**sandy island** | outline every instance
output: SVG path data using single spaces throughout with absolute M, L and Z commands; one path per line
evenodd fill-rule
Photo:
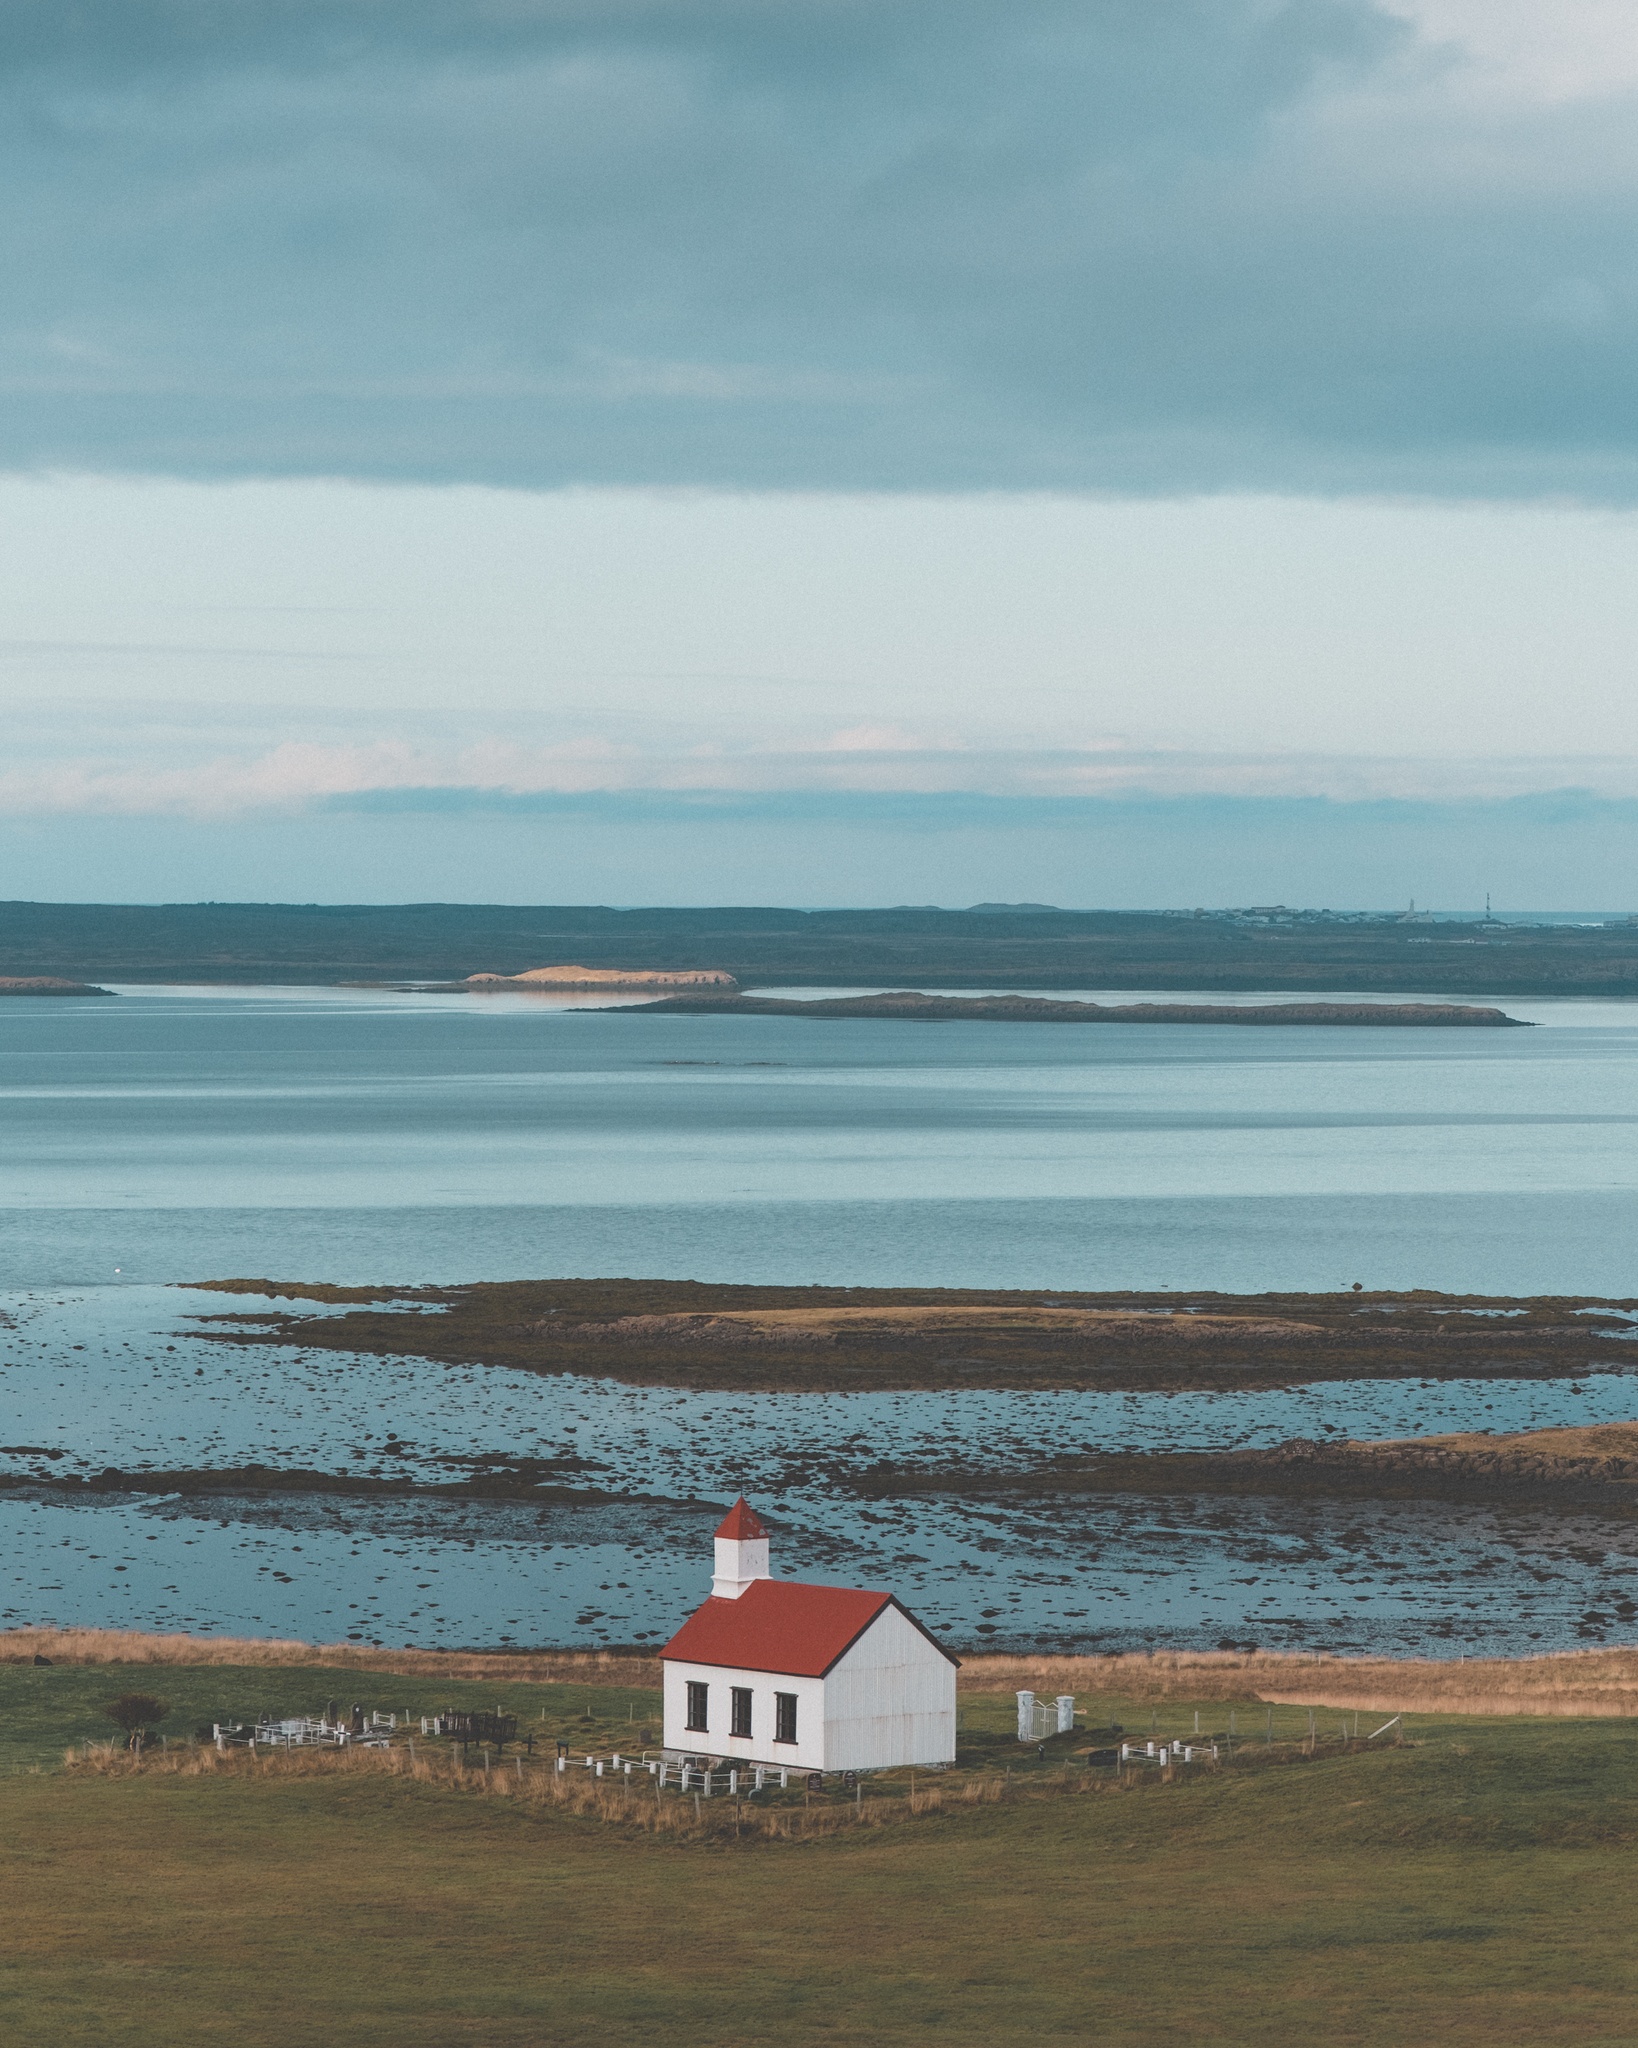
M 525 990 L 659 988 L 695 989 L 706 988 L 726 993 L 737 992 L 739 985 L 734 976 L 722 970 L 647 970 L 635 971 L 591 968 L 572 964 L 537 967 L 512 976 L 485 971 L 468 976 L 460 986 L 478 992 L 495 989 L 521 989 Z

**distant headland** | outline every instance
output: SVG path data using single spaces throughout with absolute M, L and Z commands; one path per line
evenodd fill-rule
M 1528 997 L 1638 998 L 1638 923 L 1623 915 L 1573 924 L 1291 910 L 1279 906 L 1187 912 L 1078 911 L 992 903 L 961 911 L 919 907 L 819 910 L 744 905 L 701 908 L 458 904 L 73 904 L 0 901 L 0 975 L 56 975 L 90 984 L 460 985 L 476 970 L 499 974 L 502 987 L 551 986 L 518 980 L 542 962 L 591 962 L 595 986 L 612 974 L 727 974 L 742 988 L 910 987 L 922 990 L 1167 991 L 1195 1001 L 1275 992 L 1349 1002 L 1363 995 L 1493 1002 Z
M 775 1015 L 831 1019 L 885 1018 L 919 1022 L 982 1021 L 1088 1024 L 1132 1024 L 1437 1026 L 1526 1028 L 1525 1023 L 1494 1007 L 1431 1003 L 1351 1003 L 1291 1002 L 1271 1004 L 1141 1004 L 1113 1005 L 1006 994 L 968 997 L 931 995 L 916 991 L 897 991 L 875 995 L 810 1000 L 742 995 L 673 996 L 646 1004 L 627 1006 L 623 1014 Z

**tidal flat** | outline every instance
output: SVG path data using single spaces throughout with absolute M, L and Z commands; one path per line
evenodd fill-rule
M 679 1385 L 418 1355 L 419 1334 L 440 1318 L 415 1294 L 369 1307 L 404 1333 L 396 1350 L 364 1351 L 316 1340 L 359 1308 L 354 1301 L 305 1302 L 302 1338 L 223 1342 L 245 1295 L 138 1287 L 10 1296 L 0 1349 L 10 1440 L 0 1448 L 0 1623 L 141 1627 L 421 1645 L 657 1644 L 700 1595 L 721 1510 L 743 1488 L 775 1530 L 775 1570 L 822 1581 L 892 1585 L 931 1627 L 960 1646 L 1070 1650 L 1242 1644 L 1407 1655 L 1452 1648 L 1515 1654 L 1618 1640 L 1638 1615 L 1638 1518 L 1610 1504 L 1520 1498 L 1363 1497 L 1345 1487 L 1229 1491 L 1200 1467 L 1185 1486 L 1167 1461 L 1220 1459 L 1289 1445 L 1623 1426 L 1638 1416 L 1629 1347 L 1608 1338 L 1582 1369 L 1447 1378 L 1431 1374 L 1164 1386 L 950 1384 L 767 1391 Z M 1096 1460 L 1126 1462 L 1123 1486 L 1064 1476 Z

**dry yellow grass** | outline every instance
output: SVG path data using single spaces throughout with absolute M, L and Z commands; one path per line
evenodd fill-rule
M 1038 1658 L 973 1658 L 962 1674 L 963 1684 L 973 1690 L 1009 1690 L 1028 1687 L 1040 1693 L 1112 1694 L 1145 1700 L 1224 1700 L 1250 1698 L 1276 1703 L 1390 1712 L 1611 1717 L 1638 1714 L 1638 1646 L 1511 1659 L 1403 1660 L 1254 1652 L 1158 1652 L 1142 1656 Z
M 661 1671 L 657 1658 L 636 1653 L 588 1651 L 494 1652 L 452 1652 L 368 1647 L 351 1644 L 311 1645 L 291 1640 L 212 1637 L 111 1630 L 42 1628 L 0 1631 L 0 1663 L 30 1663 L 39 1655 L 61 1664 L 277 1666 L 324 1666 L 416 1676 L 554 1682 L 658 1688 Z
M 1275 1317 L 1258 1318 L 1143 1308 L 1060 1308 L 1024 1306 L 952 1304 L 948 1305 L 825 1306 L 641 1313 L 566 1328 L 564 1334 L 579 1336 L 587 1333 L 629 1336 L 722 1338 L 736 1335 L 867 1334 L 874 1331 L 923 1333 L 985 1329 L 1096 1333 L 1114 1326 L 1165 1324 L 1167 1333 L 1189 1339 L 1228 1333 L 1242 1337 L 1323 1336 L 1321 1325 Z
M 1044 1696 L 1066 1693 L 1159 1702 L 1252 1699 L 1292 1705 L 1463 1714 L 1619 1717 L 1638 1713 L 1638 1650 L 1637 1646 L 1558 1653 L 1521 1659 L 1398 1660 L 1268 1652 L 1167 1651 L 1115 1657 L 973 1655 L 965 1660 L 958 1683 L 965 1693 L 994 1693 L 1029 1688 Z M 572 1683 L 655 1690 L 661 1681 L 658 1658 L 637 1653 L 592 1651 L 444 1652 L 101 1630 L 22 1629 L 0 1632 L 0 1663 L 30 1663 L 37 1654 L 62 1664 L 320 1666 L 431 1677 Z
M 1638 1422 L 1559 1427 L 1513 1433 L 1462 1432 L 1406 1438 L 1366 1440 L 1358 1448 L 1373 1450 L 1412 1448 L 1421 1451 L 1462 1453 L 1522 1461 L 1630 1467 L 1638 1460 Z

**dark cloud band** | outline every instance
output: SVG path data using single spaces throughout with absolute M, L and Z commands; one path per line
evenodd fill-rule
M 0 464 L 247 474 L 832 488 L 1381 489 L 1631 497 L 1638 482 L 1631 178 L 1621 109 L 1558 108 L 1487 117 L 1496 174 L 1475 179 L 1433 56 L 1373 0 L 624 0 L 79 0 L 22 0 L 0 13 L 0 258 L 9 287 L 0 336 Z

